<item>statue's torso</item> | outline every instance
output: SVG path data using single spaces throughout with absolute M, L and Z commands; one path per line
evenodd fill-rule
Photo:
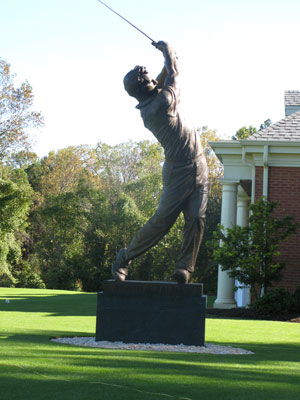
M 179 162 L 189 162 L 201 156 L 202 154 L 200 139 L 194 127 L 186 123 L 182 118 L 178 109 L 178 102 L 174 90 L 168 87 L 159 92 L 153 99 L 150 99 L 137 107 L 140 111 L 145 127 L 151 131 L 164 148 L 166 161 Z

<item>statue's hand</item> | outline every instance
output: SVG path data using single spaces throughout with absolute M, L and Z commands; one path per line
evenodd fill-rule
M 163 41 L 154 42 L 153 40 L 152 45 L 155 47 L 159 50 L 162 51 L 168 46 L 167 42 Z

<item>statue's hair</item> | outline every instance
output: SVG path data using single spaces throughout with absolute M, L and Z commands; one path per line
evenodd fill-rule
M 125 90 L 126 90 L 129 95 L 134 97 L 139 94 L 141 81 L 140 80 L 140 75 L 139 66 L 136 66 L 133 70 L 129 71 L 125 76 L 123 81 Z

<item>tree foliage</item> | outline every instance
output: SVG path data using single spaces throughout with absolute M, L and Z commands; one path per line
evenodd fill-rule
M 244 126 L 237 131 L 235 135 L 235 136 L 232 137 L 233 140 L 242 140 L 246 139 L 254 134 L 258 132 L 258 129 L 251 125 L 247 128 L 248 127 Z M 260 125 L 259 130 L 261 130 L 266 128 L 272 124 L 271 120 L 269 119 L 267 119 Z
M 28 148 L 29 144 L 28 128 L 35 128 L 41 126 L 43 123 L 43 119 L 40 113 L 33 110 L 33 93 L 32 88 L 27 81 L 23 82 L 19 87 L 14 87 L 14 75 L 11 73 L 9 64 L 0 58 L 0 160 L 3 160 L 9 154 L 16 151 Z
M 223 175 L 224 169 L 222 164 L 217 157 L 209 144 L 209 142 L 219 141 L 221 139 L 217 136 L 217 132 L 215 130 L 211 130 L 206 127 L 203 127 L 197 130 L 200 135 L 201 143 L 207 163 L 209 176 L 208 175 L 209 182 L 209 186 L 210 196 L 219 198 L 221 193 L 221 185 L 219 180 Z
M 242 140 L 246 139 L 256 133 L 257 133 L 257 129 L 251 125 L 247 128 L 246 126 L 241 127 L 236 133 L 236 134 L 233 138 L 233 139 Z
M 93 171 L 93 165 L 95 161 L 94 155 L 94 151 L 88 147 L 83 145 L 81 146 L 72 146 L 59 150 L 56 152 L 53 151 L 49 152 L 48 156 L 42 158 L 39 166 L 36 162 L 35 167 L 37 173 L 39 169 L 40 180 L 39 181 L 39 189 L 42 194 L 50 194 L 57 195 L 62 193 L 73 192 L 77 187 L 79 182 L 82 180 L 86 182 L 88 181 L 91 186 L 99 184 L 99 180 Z
M 215 262 L 221 265 L 222 269 L 227 271 L 231 277 L 235 278 L 242 284 L 241 287 L 250 286 L 255 298 L 258 299 L 263 293 L 263 291 L 271 286 L 273 281 L 278 281 L 281 277 L 281 272 L 285 265 L 277 260 L 280 253 L 279 246 L 281 242 L 285 240 L 299 229 L 299 223 L 295 222 L 292 216 L 286 216 L 281 219 L 274 217 L 273 212 L 278 203 L 268 201 L 263 197 L 256 202 L 250 205 L 250 210 L 249 225 L 245 227 L 236 226 L 225 230 L 220 224 L 214 235 L 214 239 L 209 244 L 212 250 L 213 257 Z M 221 245 L 218 244 L 221 239 Z
M 25 230 L 27 217 L 32 199 L 32 191 L 25 174 L 23 170 L 12 170 L 2 167 L 0 170 L 0 284 L 4 286 L 11 286 L 16 282 L 13 275 L 13 267 L 17 265 L 21 258 L 22 235 L 25 235 Z

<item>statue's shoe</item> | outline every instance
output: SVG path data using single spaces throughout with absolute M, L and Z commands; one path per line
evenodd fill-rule
M 174 276 L 175 280 L 179 283 L 181 283 L 185 284 L 189 282 L 190 278 L 190 272 L 184 269 L 176 269 L 173 276 Z
M 112 268 L 111 272 L 114 279 L 121 282 L 125 280 L 128 274 L 128 265 L 129 265 L 131 261 L 127 261 L 126 257 L 127 253 L 127 249 L 121 249 L 117 254 L 117 256 Z

